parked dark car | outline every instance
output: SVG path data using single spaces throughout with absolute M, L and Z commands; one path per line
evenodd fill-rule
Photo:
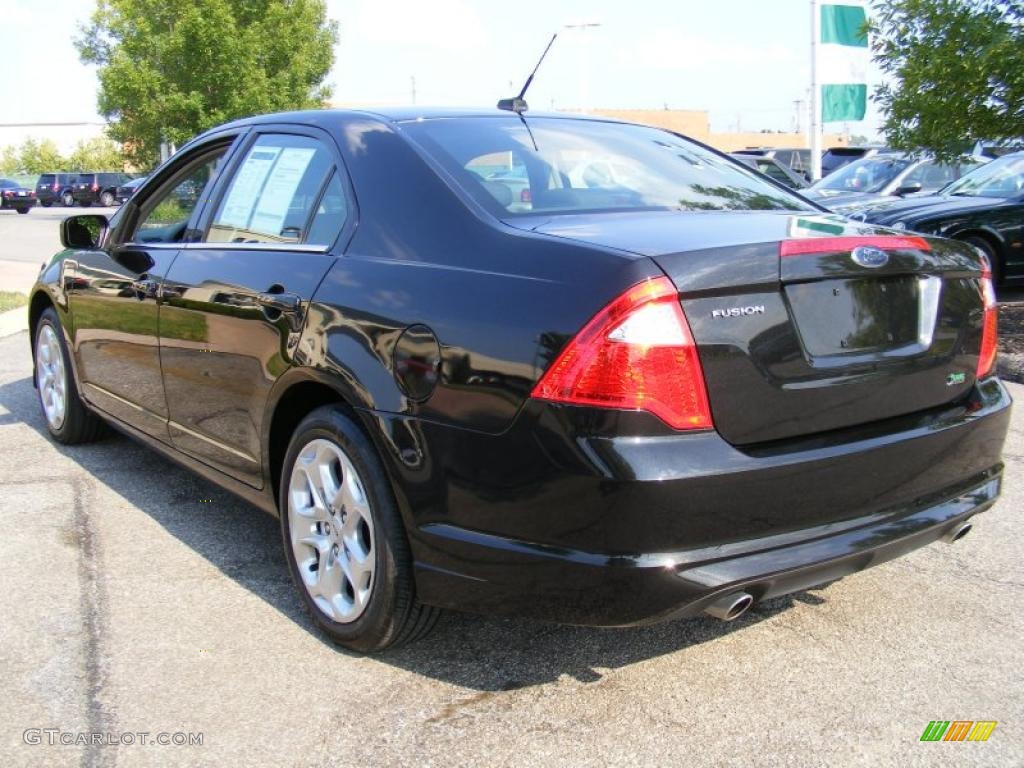
M 129 180 L 116 188 L 115 199 L 116 204 L 120 205 L 127 201 L 140 185 L 145 181 L 146 177 L 140 177 Z
M 791 148 L 778 148 L 762 147 L 760 148 L 748 148 L 734 151 L 734 155 L 758 156 L 772 159 L 798 175 L 806 182 L 811 182 L 811 149 Z
M 840 168 L 854 161 L 862 158 L 871 157 L 880 153 L 891 151 L 884 147 L 878 146 L 844 146 L 840 147 L 830 147 L 823 152 L 822 159 L 822 176 L 826 177 Z
M 801 175 L 789 169 L 774 158 L 734 153 L 732 157 L 747 166 L 792 189 L 801 190 L 807 187 L 807 183 Z
M 952 238 L 966 242 L 983 252 L 991 263 L 995 281 L 999 284 L 1019 284 L 1024 282 L 1024 158 L 1024 151 L 1001 157 L 977 168 L 941 190 L 938 194 L 870 203 L 844 209 L 844 213 L 860 220 L 926 234 Z
M 35 380 L 49 433 L 62 444 L 93 440 L 107 422 L 279 518 L 288 566 L 315 624 L 348 648 L 373 651 L 423 634 L 443 607 L 531 616 L 578 624 L 629 625 L 700 614 L 735 619 L 755 601 L 832 581 L 939 539 L 956 540 L 999 494 L 1011 399 L 994 373 L 996 306 L 982 256 L 962 243 L 895 232 L 831 215 L 719 154 L 670 132 L 603 119 L 509 112 L 395 110 L 384 113 L 328 110 L 271 115 L 231 123 L 193 140 L 153 174 L 112 217 L 76 215 L 61 227 L 64 245 L 34 285 L 29 308 Z M 483 161 L 527 168 L 529 208 L 473 170 Z M 610 187 L 574 185 L 569 171 L 586 161 L 621 167 Z
M 885 152 L 856 160 L 844 166 L 802 192 L 806 196 L 837 212 L 888 197 L 904 197 L 912 195 L 933 194 L 986 161 L 985 158 L 964 159 L 958 162 L 938 163 L 932 158 L 911 156 L 901 152 Z
M 0 209 L 14 209 L 20 214 L 27 214 L 36 203 L 35 191 L 8 179 L 0 179 Z
M 96 204 L 106 207 L 114 206 L 116 202 L 116 192 L 118 187 L 131 179 L 128 174 L 111 172 L 107 173 L 86 173 L 78 174 L 73 183 L 73 200 L 85 208 Z
M 74 206 L 72 190 L 73 183 L 78 174 L 72 173 L 60 172 L 58 173 L 42 173 L 37 181 L 35 190 L 38 201 L 44 207 L 49 207 L 55 203 L 59 203 L 67 207 Z

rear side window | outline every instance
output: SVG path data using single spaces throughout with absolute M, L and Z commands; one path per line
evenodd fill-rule
M 637 125 L 576 119 L 499 117 L 432 120 L 404 124 L 402 128 L 460 183 L 465 191 L 501 217 L 541 213 L 546 214 L 659 209 L 694 211 L 737 210 L 815 210 L 808 204 L 711 151 L 668 131 Z
M 306 136 L 266 134 L 260 137 L 249 149 L 234 174 L 218 207 L 206 238 L 208 242 L 259 243 L 294 243 L 307 242 L 318 214 L 324 208 L 324 218 L 329 216 L 321 200 L 338 210 L 338 204 L 329 202 L 326 187 L 334 172 L 333 161 L 329 151 L 317 140 Z M 321 222 L 315 230 L 318 238 L 326 237 L 326 223 Z

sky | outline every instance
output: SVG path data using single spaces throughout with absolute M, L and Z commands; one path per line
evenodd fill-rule
M 807 100 L 810 66 L 810 0 L 519 0 L 509 3 L 490 0 L 328 0 L 328 14 L 340 24 L 335 66 L 328 78 L 335 104 L 377 106 L 416 103 L 443 106 L 480 106 L 517 93 L 553 32 L 560 34 L 527 96 L 534 109 L 617 108 L 668 108 L 708 110 L 713 130 L 794 130 L 798 100 Z M 97 121 L 95 68 L 81 64 L 71 41 L 94 7 L 94 0 L 0 0 L 0 46 L 8 71 L 0 81 L 0 123 Z M 875 138 L 880 118 L 870 103 L 866 121 L 848 124 L 849 132 Z M 14 77 L 11 62 L 36 62 Z M 879 71 L 869 69 L 869 87 L 880 82 Z M 584 30 L 565 28 L 566 24 L 601 24 Z M 844 125 L 828 123 L 826 130 L 841 131 Z M 806 131 L 806 102 L 799 125 Z

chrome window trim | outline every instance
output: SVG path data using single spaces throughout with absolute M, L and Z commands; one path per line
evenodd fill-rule
M 284 243 L 242 243 L 226 242 L 222 243 L 208 242 L 164 243 L 133 242 L 124 243 L 121 247 L 133 247 L 147 249 L 167 250 L 171 249 L 180 250 L 251 250 L 314 253 L 326 253 L 330 251 L 331 246 L 296 243 L 292 244 Z

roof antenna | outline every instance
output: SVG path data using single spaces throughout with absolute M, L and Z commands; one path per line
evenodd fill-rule
M 520 93 L 516 97 L 501 99 L 497 104 L 497 108 L 519 114 L 528 110 L 528 105 L 524 98 L 527 91 L 530 86 L 537 71 L 557 37 L 557 31 L 552 37 L 539 59 L 536 65 L 526 81 Z

